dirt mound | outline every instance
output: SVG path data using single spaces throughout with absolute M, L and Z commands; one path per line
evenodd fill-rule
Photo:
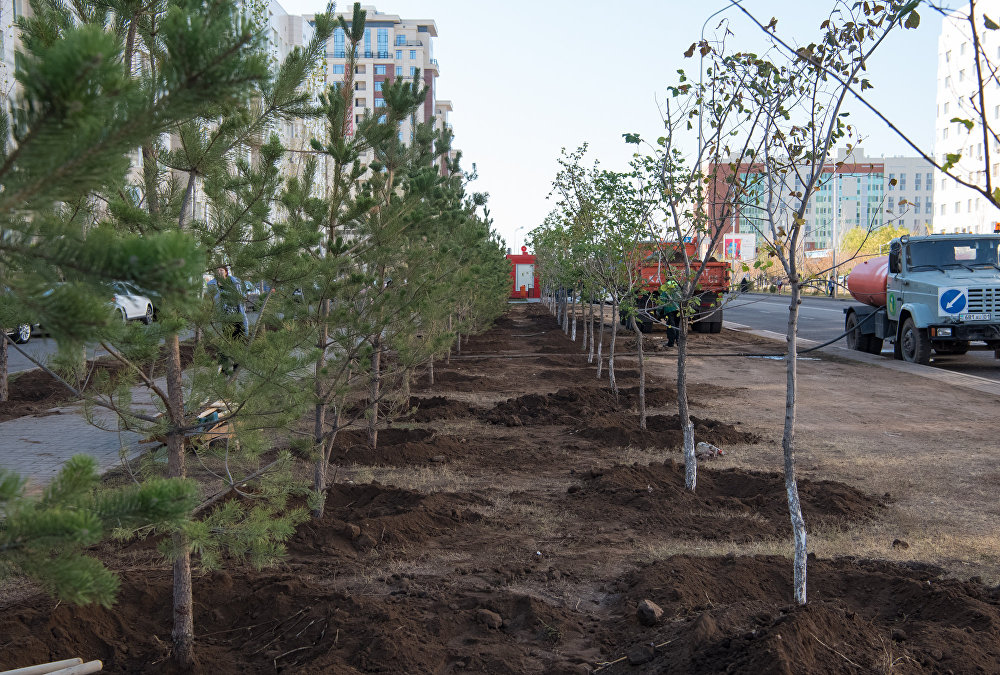
M 609 415 L 595 421 L 599 423 L 584 428 L 575 433 L 580 437 L 606 446 L 623 447 L 630 446 L 646 448 L 655 447 L 674 449 L 683 447 L 683 433 L 678 415 L 652 415 L 647 417 L 647 430 L 641 430 L 638 426 L 638 417 L 634 415 L 618 416 Z M 691 416 L 696 442 L 707 442 L 722 448 L 736 444 L 759 443 L 762 437 L 754 433 L 741 431 L 734 426 L 720 421 Z
M 936 568 L 844 559 L 810 561 L 808 605 L 792 605 L 791 561 L 773 556 L 713 558 L 674 556 L 626 574 L 615 587 L 621 592 L 621 620 L 607 632 L 605 640 L 630 648 L 632 644 L 673 642 L 670 648 L 656 650 L 646 672 L 820 673 L 833 675 L 848 672 L 993 672 L 1000 654 L 1000 611 L 998 590 L 941 578 Z M 635 605 L 645 598 L 659 605 L 672 620 L 656 627 L 644 628 L 635 621 Z M 607 672 L 631 672 L 624 662 Z
M 409 408 L 414 411 L 405 418 L 414 422 L 428 422 L 438 420 L 447 420 L 473 416 L 479 411 L 465 403 L 440 396 L 434 396 L 426 398 L 413 397 L 409 398 Z
M 376 450 L 368 449 L 367 432 L 363 430 L 347 430 L 339 432 L 335 444 L 333 461 L 342 461 L 373 465 L 393 465 L 397 466 L 428 462 L 435 458 L 452 458 L 464 454 L 463 447 L 465 443 L 460 439 L 445 435 L 437 435 L 434 429 L 412 429 L 390 428 L 379 430 Z
M 612 391 L 604 387 L 577 387 L 561 389 L 554 393 L 544 394 L 529 394 L 509 399 L 480 414 L 480 419 L 488 423 L 514 427 L 519 426 L 562 424 L 578 425 L 596 416 L 604 416 L 610 411 L 634 409 L 638 406 L 638 387 L 622 388 L 617 401 Z M 676 403 L 676 394 L 672 388 L 653 387 L 646 390 L 646 405 L 651 408 Z
M 306 521 L 288 544 L 289 552 L 295 556 L 326 555 L 369 549 L 386 544 L 401 546 L 423 543 L 445 532 L 454 530 L 464 524 L 481 520 L 480 514 L 469 510 L 469 505 L 485 503 L 475 496 L 446 493 L 425 494 L 375 483 L 359 485 L 337 484 L 328 489 L 323 519 Z
M 699 466 L 696 492 L 692 493 L 684 488 L 684 465 L 670 460 L 663 464 L 618 466 L 605 470 L 594 470 L 566 496 L 567 503 L 580 512 L 583 518 L 601 517 L 628 524 L 632 527 L 655 532 L 657 536 L 737 541 L 741 543 L 790 536 L 791 531 L 783 476 L 778 474 L 749 472 L 738 469 L 714 470 Z M 886 499 L 872 497 L 844 484 L 828 481 L 799 480 L 799 491 L 805 523 L 810 530 L 839 528 L 878 517 L 886 504 Z

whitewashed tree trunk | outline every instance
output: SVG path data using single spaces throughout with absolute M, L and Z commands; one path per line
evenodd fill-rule
M 616 399 L 618 398 L 618 389 L 614 369 L 614 363 L 617 331 L 619 323 L 618 312 L 618 303 L 616 298 L 612 303 L 611 338 L 609 348 L 609 355 L 608 366 L 609 382 Z
M 569 334 L 569 291 L 564 289 L 563 294 L 562 330 L 565 334 Z
M 572 301 L 571 299 L 572 304 L 571 308 L 572 314 L 571 337 L 571 341 L 575 342 L 577 334 L 577 322 L 578 312 L 577 307 L 578 303 L 577 292 L 575 288 L 571 295 Z
M 679 420 L 683 433 L 683 448 L 685 467 L 685 488 L 690 491 L 695 491 L 697 483 L 697 459 L 695 455 L 695 443 L 693 425 L 691 421 L 687 388 L 686 367 L 688 330 L 690 325 L 689 318 L 681 311 L 677 328 L 677 346 L 678 350 L 677 379 L 677 393 Z
M 603 358 L 602 354 L 603 348 L 603 337 L 605 329 L 604 313 L 605 307 L 605 299 L 602 297 L 599 304 L 599 315 L 600 328 L 597 343 L 597 352 L 596 356 L 597 362 L 597 371 L 596 378 L 601 380 L 603 365 Z
M 588 343 L 587 347 L 588 351 L 588 364 L 593 362 L 594 354 L 594 344 L 595 340 L 594 329 L 595 329 L 594 320 L 595 309 L 594 308 L 594 298 L 591 296 L 588 303 L 588 317 L 587 321 L 588 325 Z
M 795 463 L 795 433 L 797 370 L 797 326 L 800 289 L 797 276 L 794 272 L 790 275 L 790 285 L 791 295 L 786 336 L 787 347 L 786 360 L 786 393 L 785 416 L 782 443 L 784 459 L 785 483 L 794 540 L 794 574 L 793 585 L 795 602 L 800 605 L 805 605 L 807 601 L 806 583 L 807 569 L 807 536 L 797 486 Z

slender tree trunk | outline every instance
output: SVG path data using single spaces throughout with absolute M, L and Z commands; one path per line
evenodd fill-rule
M 569 319 L 569 292 L 568 289 L 563 291 L 563 302 L 562 329 L 564 334 L 568 335 L 570 326 Z
M 434 361 L 433 357 L 429 360 L 428 377 L 428 381 L 429 385 L 434 386 Z
M 678 322 L 677 333 L 677 395 L 679 419 L 683 433 L 683 448 L 685 467 L 685 488 L 690 491 L 695 491 L 697 483 L 697 460 L 695 454 L 695 444 L 693 426 L 690 417 L 689 403 L 687 391 L 686 363 L 687 353 L 686 354 L 689 325 L 689 317 L 681 311 Z
M 618 302 L 615 298 L 612 303 L 611 338 L 609 348 L 609 359 L 608 364 L 609 382 L 617 400 L 618 397 L 618 389 L 615 377 L 614 364 L 617 331 L 619 323 L 618 308 Z
M 194 193 L 196 182 L 196 172 L 192 170 L 188 174 L 188 179 L 184 195 L 182 200 L 178 222 L 179 228 L 183 229 L 190 216 L 190 208 Z
M 460 356 L 462 352 L 461 337 L 461 333 L 457 333 L 456 348 L 456 355 Z
M 589 338 L 592 338 L 592 319 L 593 306 L 590 297 L 582 306 L 581 320 L 583 327 L 583 337 L 581 343 L 581 350 L 586 352 Z
M 7 337 L 5 332 L 0 334 L 0 402 L 6 402 L 9 398 L 8 365 L 9 360 L 8 353 Z
M 784 457 L 785 483 L 794 540 L 794 599 L 797 604 L 805 605 L 807 601 L 806 584 L 807 560 L 807 538 L 797 486 L 795 463 L 795 429 L 797 374 L 797 326 L 800 289 L 796 273 L 793 269 L 790 279 L 791 298 L 786 336 L 787 345 L 786 364 L 786 398 L 784 427 L 782 441 Z
M 593 362 L 594 354 L 595 331 L 594 318 L 595 311 L 594 304 L 594 298 L 591 296 L 588 303 L 588 324 L 589 328 L 588 335 L 588 364 Z
M 155 148 L 151 143 L 147 143 L 142 146 L 143 168 L 143 175 L 145 191 L 145 197 L 149 213 L 154 215 L 158 213 L 159 209 L 158 196 L 158 170 L 156 152 Z
M 193 596 L 190 551 L 183 534 L 178 531 L 173 534 L 173 542 L 175 558 L 173 564 L 173 658 L 181 666 L 190 667 L 194 662 Z M 173 333 L 167 339 L 167 413 L 171 429 L 167 432 L 168 476 L 174 478 L 186 478 L 184 436 L 181 430 L 185 426 L 182 373 L 178 333 Z
M 597 352 L 596 356 L 597 360 L 597 379 L 601 379 L 603 366 L 603 358 L 602 354 L 603 348 L 603 339 L 605 328 L 604 314 L 605 306 L 605 301 L 603 295 L 599 304 L 599 318 L 600 326 L 599 335 L 597 341 Z
M 129 27 L 127 33 L 125 48 L 123 59 L 127 71 L 130 75 L 132 71 L 132 62 L 134 50 L 134 45 L 137 28 L 137 15 L 133 14 L 129 21 Z
M 321 304 L 320 311 L 320 328 L 317 341 L 318 352 L 314 372 L 314 393 L 316 400 L 314 411 L 314 445 L 317 455 L 314 473 L 314 490 L 316 494 L 316 505 L 312 513 L 313 519 L 319 519 L 323 517 L 325 502 L 326 479 L 328 463 L 325 451 L 325 422 L 327 405 L 324 400 L 324 385 L 322 375 L 326 366 L 327 345 L 329 336 L 329 328 L 326 319 L 329 308 L 328 301 L 324 300 Z
M 377 447 L 378 431 L 377 426 L 379 415 L 379 402 L 381 378 L 381 336 L 376 336 L 372 341 L 373 347 L 371 369 L 371 378 L 369 390 L 369 404 L 370 414 L 367 431 L 369 448 L 374 451 Z
M 578 312 L 577 308 L 578 302 L 577 291 L 575 287 L 571 294 L 572 302 L 571 310 L 572 314 L 571 341 L 575 342 L 577 334 L 577 322 Z
M 646 431 L 647 425 L 647 420 L 645 400 L 645 380 L 644 363 L 643 336 L 638 323 L 633 317 L 631 321 L 637 342 L 639 385 L 639 428 Z

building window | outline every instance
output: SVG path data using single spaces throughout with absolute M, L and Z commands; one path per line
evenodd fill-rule
M 932 173 L 927 171 L 926 176 L 926 180 L 929 190 L 932 183 Z
M 409 70 L 409 76 L 411 77 L 415 77 L 416 71 L 416 67 L 410 65 Z
M 945 80 L 945 87 L 950 89 L 951 85 L 951 77 L 946 75 Z
M 888 187 L 888 191 L 895 191 L 895 186 L 893 181 L 895 180 L 895 173 L 889 173 L 887 185 Z
M 334 58 L 346 58 L 345 45 L 345 34 L 342 28 L 337 28 L 334 32 L 334 53 L 333 51 Z
M 372 51 L 371 44 L 371 29 L 365 29 L 364 38 L 364 45 L 365 57 L 370 57 Z
M 356 98 L 355 101 L 355 107 L 365 107 L 366 105 L 366 99 L 364 98 Z
M 949 130 L 946 126 L 942 131 L 942 137 L 943 139 L 947 139 Z
M 963 69 L 959 71 L 959 82 L 963 82 L 965 77 L 965 70 Z
M 375 65 L 374 68 L 374 74 L 377 75 L 385 75 L 386 73 L 386 66 L 384 65 Z
M 379 28 L 377 31 L 377 44 L 378 58 L 388 58 L 388 28 Z
M 945 102 L 943 108 L 944 114 L 947 114 L 949 111 L 949 102 Z
M 401 34 L 397 34 L 396 37 L 395 44 L 398 45 L 405 45 L 406 43 L 406 39 L 405 35 Z
M 921 210 L 921 206 L 919 202 L 914 202 L 914 214 L 920 214 Z
M 409 53 L 409 59 L 414 60 L 416 59 L 416 50 L 410 50 Z
M 400 60 L 402 59 L 402 50 L 395 50 L 395 59 Z
M 332 66 L 332 73 L 336 75 L 341 75 L 345 74 L 345 64 L 336 64 Z
M 385 99 L 381 98 L 376 98 L 375 101 L 375 107 L 377 108 L 381 108 L 386 107 L 386 104 Z
M 960 55 L 964 55 L 966 47 L 966 43 L 964 42 L 960 44 Z
M 949 49 L 945 54 L 945 60 L 946 62 L 950 62 L 951 56 L 951 52 Z
M 354 70 L 355 74 L 366 74 L 366 66 L 364 65 L 357 65 Z
M 378 121 L 381 124 L 385 124 L 387 121 L 387 115 L 383 115 L 379 116 Z
M 960 214 L 960 202 L 955 201 L 954 206 L 954 212 L 956 215 Z
M 402 66 L 396 66 L 395 69 L 395 75 L 398 76 L 402 76 L 403 72 L 403 70 Z
M 940 215 L 942 215 L 942 216 L 946 214 L 946 205 L 942 204 L 940 208 Z
M 382 81 L 376 81 L 374 84 L 374 89 L 377 93 L 382 91 L 383 83 Z

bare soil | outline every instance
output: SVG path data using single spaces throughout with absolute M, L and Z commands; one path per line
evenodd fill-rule
M 996 673 L 1000 662 L 1000 603 L 996 527 L 1000 474 L 995 465 L 995 424 L 968 412 L 998 403 L 990 397 L 901 373 L 833 359 L 801 362 L 798 439 L 799 493 L 809 533 L 808 605 L 793 604 L 790 530 L 779 444 L 785 396 L 782 362 L 711 355 L 748 349 L 777 351 L 781 346 L 735 332 L 691 336 L 691 397 L 698 438 L 722 447 L 727 455 L 700 464 L 696 492 L 685 491 L 671 351 L 657 349 L 664 336 L 648 334 L 650 429 L 637 432 L 635 358 L 622 357 L 617 375 L 622 389 L 617 400 L 541 305 L 520 305 L 436 369 L 436 382 L 414 381 L 413 413 L 381 431 L 378 450 L 368 450 L 362 429 L 341 433 L 325 516 L 300 527 L 281 566 L 263 572 L 241 569 L 199 574 L 195 582 L 198 673 L 625 673 Z M 59 605 L 36 593 L 0 605 L 0 666 L 15 667 L 74 655 L 102 659 L 112 673 L 170 672 L 170 572 L 148 547 L 134 545 L 98 551 L 123 576 L 119 602 L 111 609 Z M 640 622 L 637 608 L 648 600 L 663 610 L 656 622 Z M 960 443 L 955 443 L 954 411 L 964 411 Z

